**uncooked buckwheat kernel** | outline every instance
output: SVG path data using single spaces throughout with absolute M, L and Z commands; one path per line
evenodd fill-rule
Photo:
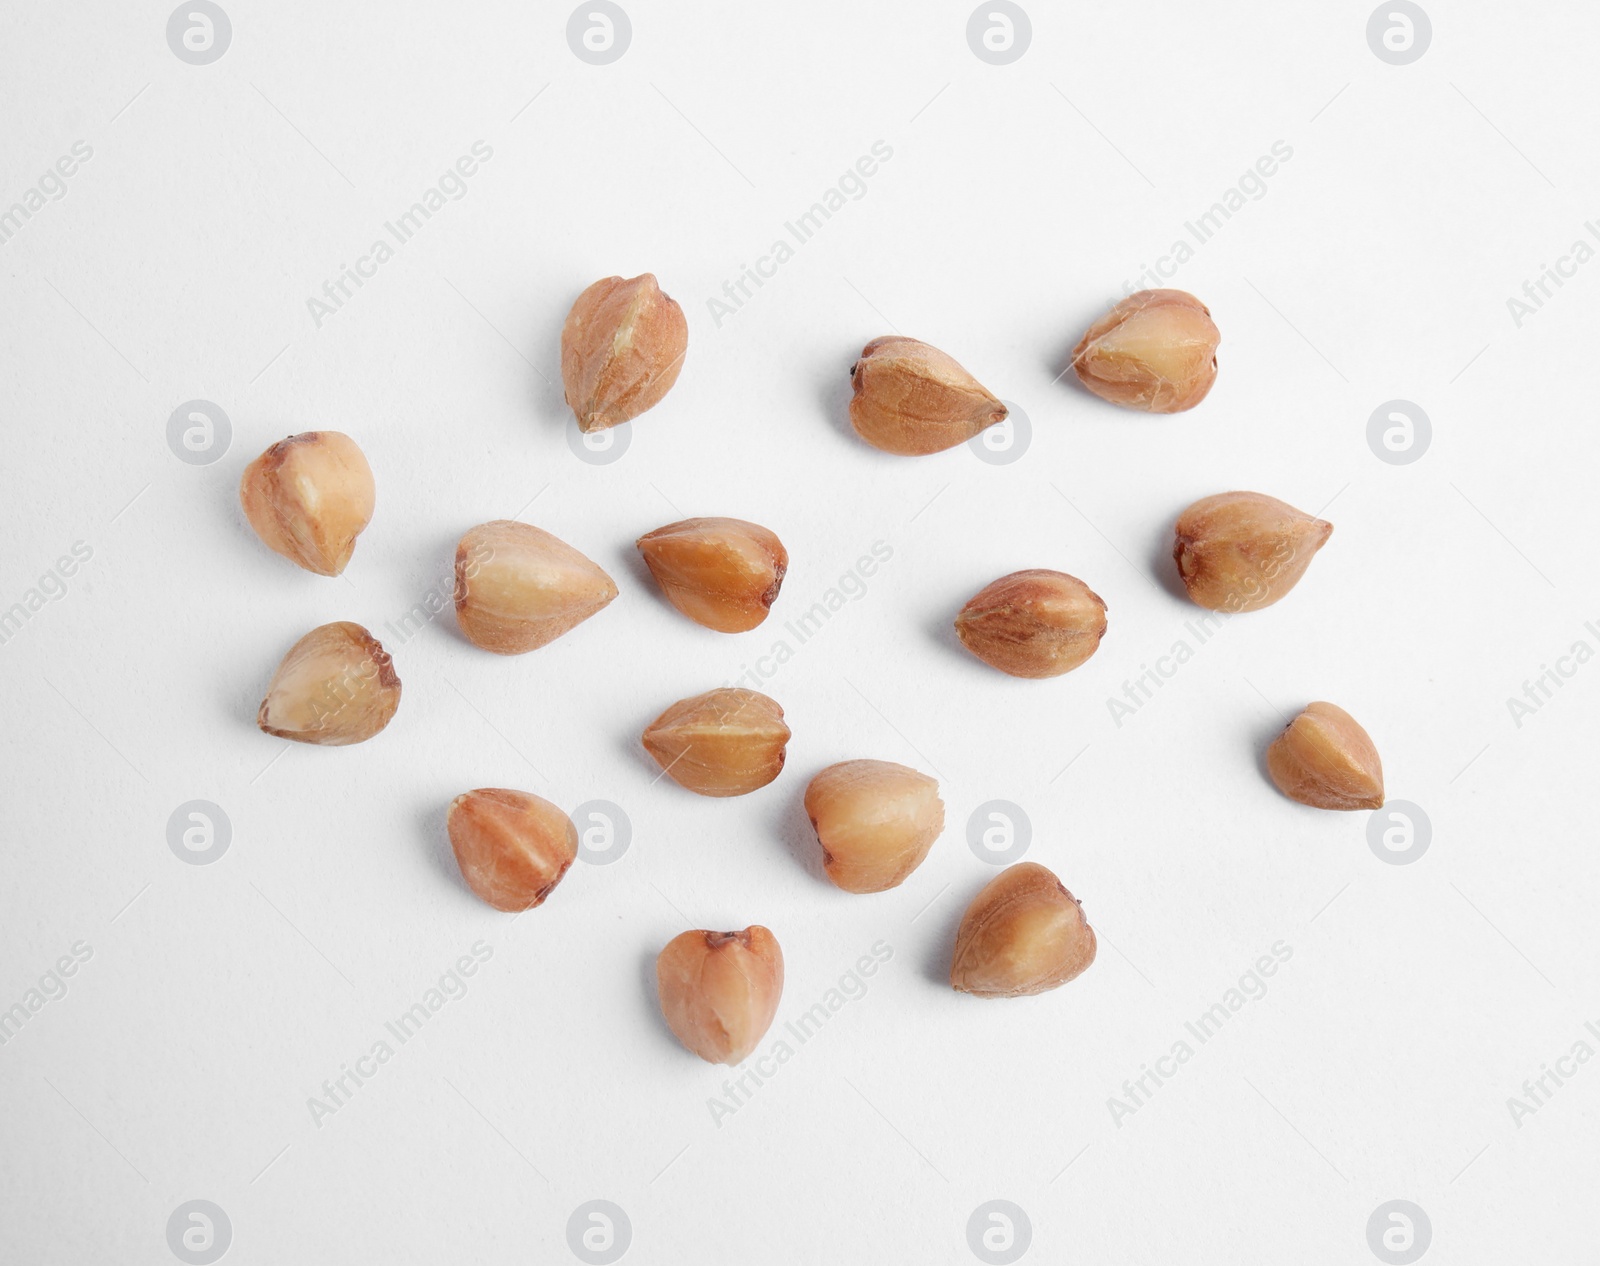
M 663 1016 L 673 1033 L 688 1050 L 710 1063 L 737 1064 L 746 1059 L 769 1029 L 781 998 L 784 975 L 782 951 L 770 930 L 755 924 L 739 932 L 687 931 L 674 938 L 661 952 L 657 961 L 658 995 Z
M 1200 499 L 1183 512 L 1175 527 L 1174 560 L 1191 599 L 1205 608 L 1233 613 L 1258 610 L 1278 602 L 1298 583 L 1313 557 L 1327 541 L 1334 527 L 1275 498 L 1252 492 L 1229 492 Z
M 1079 903 L 1047 867 L 1024 861 L 1006 869 L 980 891 L 969 906 L 958 929 L 951 971 L 951 984 L 956 990 L 987 998 L 1012 997 L 1037 994 L 1055 988 L 1077 977 L 1095 960 L 1096 939 Z
M 875 893 L 899 886 L 922 862 L 944 827 L 944 809 L 936 780 L 913 769 L 892 762 L 863 759 L 834 764 L 821 772 L 809 784 L 803 803 L 821 845 L 826 873 L 839 888 L 852 893 Z
M 774 700 L 758 692 L 739 688 L 722 688 L 680 701 L 665 711 L 643 732 L 643 745 L 665 773 L 691 792 L 714 797 L 740 796 L 771 783 L 783 768 L 790 731 L 784 723 L 782 709 Z
M 1312 807 L 1337 810 L 1376 809 L 1385 803 L 1381 760 L 1369 735 L 1347 712 L 1333 704 L 1319 701 L 1309 704 L 1267 748 L 1267 769 L 1274 783 L 1287 797 Z
M 920 341 L 899 336 L 883 336 L 868 343 L 850 372 L 854 394 L 849 408 L 852 425 L 861 438 L 878 449 L 898 455 L 926 455 L 957 446 L 1008 415 L 1006 407 L 950 356 Z
M 678 610 L 703 626 L 725 633 L 743 632 L 761 625 L 778 595 L 788 566 L 788 554 L 778 537 L 765 527 L 734 518 L 697 518 L 670 524 L 640 537 L 636 543 L 651 572 L 668 599 Z
M 956 633 L 965 647 L 989 665 L 1016 677 L 1043 678 L 1059 676 L 1081 665 L 1096 651 L 1107 628 L 1106 603 L 1080 580 L 1055 570 L 1035 569 L 1013 573 L 989 584 L 969 601 L 955 619 Z
M 351 556 L 356 539 L 370 521 L 376 500 L 373 475 L 361 450 L 351 438 L 339 432 L 325 431 L 293 435 L 269 447 L 247 467 L 240 482 L 240 499 L 247 518 L 260 539 L 271 549 L 317 575 L 335 576 L 342 573 Z
M 390 722 L 398 706 L 402 687 L 387 652 L 365 628 L 352 622 L 336 622 L 314 628 L 290 649 L 277 667 L 258 711 L 258 725 L 265 733 L 300 742 L 332 746 L 359 743 L 374 736 Z
M 1192 408 L 1209 393 L 1217 373 L 1216 350 L 1221 337 L 1206 307 L 1192 295 L 1175 289 L 1142 290 L 1125 298 L 1089 328 L 1073 352 L 1073 366 L 1081 382 L 1091 392 L 1113 404 L 1155 413 L 1174 413 Z
M 577 831 L 570 818 L 555 805 L 529 793 L 505 789 L 478 789 L 456 797 L 449 808 L 447 831 L 465 882 L 478 897 L 497 910 L 512 912 L 528 910 L 540 905 L 566 874 L 576 857 L 579 843 Z
M 566 400 L 583 432 L 599 431 L 630 420 L 657 404 L 677 380 L 687 347 L 687 324 L 680 306 L 661 291 L 654 275 L 647 273 L 634 278 L 608 277 L 589 286 L 575 301 L 564 324 L 561 342 L 561 365 Z
M 455 605 L 461 630 L 476 646 L 501 654 L 520 654 L 546 645 L 608 605 L 619 592 L 611 578 L 586 556 L 547 532 L 517 521 L 498 520 L 470 529 L 459 541 L 455 564 Z

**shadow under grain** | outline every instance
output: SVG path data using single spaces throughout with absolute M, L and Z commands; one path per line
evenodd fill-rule
M 1170 520 L 1153 529 L 1151 539 L 1145 555 L 1150 574 L 1166 593 L 1189 604 L 1190 600 L 1174 559 L 1174 525 Z
M 698 1062 L 697 1057 L 685 1049 L 667 1024 L 661 1009 L 656 969 L 656 965 L 659 949 L 647 949 L 641 953 L 639 964 L 639 982 L 641 1001 L 656 1022 L 649 1027 L 664 1049 L 668 1048 L 686 1062 Z
M 817 403 L 830 425 L 853 446 L 861 443 L 849 420 L 849 402 L 853 394 L 848 368 L 847 369 L 837 375 L 830 373 L 822 380 L 817 395 Z
M 469 888 L 462 873 L 449 838 L 447 823 L 451 800 L 431 802 L 416 811 L 415 820 L 429 861 L 434 869 L 461 894 L 473 903 L 482 904 L 480 899 Z
M 946 989 L 950 988 L 950 971 L 956 934 L 967 907 L 981 885 L 975 886 L 956 880 L 914 924 L 926 939 L 919 955 L 919 967 L 925 980 Z
M 804 799 L 806 789 L 809 785 L 809 779 L 803 784 L 792 784 L 787 798 L 780 802 L 773 828 L 794 860 L 817 882 L 832 887 L 823 865 L 822 850 L 805 808 Z

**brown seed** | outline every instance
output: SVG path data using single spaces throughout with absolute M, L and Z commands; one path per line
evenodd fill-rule
M 352 622 L 336 622 L 317 627 L 296 642 L 278 665 L 257 714 L 259 728 L 279 738 L 320 745 L 350 745 L 371 738 L 390 722 L 398 706 L 402 688 L 387 651 L 363 626 Z
M 951 972 L 951 984 L 956 990 L 987 998 L 1033 995 L 1053 989 L 1077 977 L 1095 960 L 1096 939 L 1079 903 L 1049 869 L 1035 863 L 1024 862 L 1008 867 L 986 885 L 971 902 L 958 928 Z
M 371 519 L 375 502 L 375 487 L 371 469 L 356 442 L 340 432 L 326 431 L 293 435 L 269 447 L 246 468 L 240 482 L 240 499 L 247 518 L 260 539 L 271 549 L 315 574 L 339 576 L 351 557 L 356 539 Z
M 884 336 L 867 343 L 850 373 L 854 392 L 850 407 L 851 423 L 860 437 L 877 449 L 900 455 L 923 455 L 942 451 L 963 443 L 1008 415 L 1006 407 L 951 357 L 925 343 L 899 336 Z
M 671 603 L 696 623 L 723 633 L 743 632 L 761 625 L 778 595 L 788 566 L 788 554 L 778 537 L 765 527 L 734 518 L 697 518 L 670 524 L 640 537 L 636 543 L 651 572 Z
M 1289 798 L 1312 807 L 1338 810 L 1377 809 L 1385 803 L 1381 760 L 1369 735 L 1346 711 L 1328 702 L 1312 702 L 1273 741 L 1267 751 L 1268 772 L 1279 789 Z
M 1059 676 L 1081 665 L 1095 653 L 1107 628 L 1106 603 L 1080 580 L 1055 570 L 1035 569 L 1016 572 L 992 582 L 970 600 L 955 619 L 955 629 L 964 647 L 991 666 L 1016 677 L 1043 678 Z
M 565 398 L 583 432 L 599 431 L 630 420 L 657 404 L 677 380 L 687 345 L 687 324 L 680 306 L 660 290 L 656 278 L 649 272 L 628 280 L 614 276 L 593 283 L 575 301 L 566 319 L 561 339 L 561 359 Z
M 570 818 L 555 805 L 529 793 L 504 789 L 478 789 L 456 797 L 449 808 L 447 832 L 466 883 L 477 896 L 497 910 L 513 912 L 531 909 L 541 904 L 564 876 L 576 857 L 579 843 L 576 829 Z
M 1334 527 L 1275 498 L 1252 492 L 1229 492 L 1200 499 L 1183 512 L 1175 527 L 1174 559 L 1191 600 L 1208 609 L 1233 613 L 1253 611 L 1275 604 L 1297 584 L 1315 555 L 1327 541 Z
M 1084 387 L 1110 403 L 1154 413 L 1176 413 L 1192 408 L 1206 396 L 1216 379 L 1216 350 L 1221 337 L 1206 308 L 1197 298 L 1180 290 L 1160 289 L 1136 292 L 1118 303 L 1088 330 L 1073 352 L 1073 366 Z
M 784 723 L 782 708 L 772 699 L 758 692 L 739 688 L 721 688 L 677 702 L 665 711 L 643 732 L 643 745 L 664 771 L 684 788 L 705 796 L 720 797 L 742 795 L 769 784 L 783 768 L 790 731 Z
M 605 607 L 618 595 L 615 583 L 597 564 L 553 535 L 522 522 L 497 520 L 470 529 L 459 541 L 455 564 L 455 606 L 461 630 L 476 646 L 501 654 L 520 654 L 545 645 Z
M 944 809 L 936 780 L 902 764 L 861 758 L 836 764 L 822 771 L 808 784 L 804 805 L 822 848 L 826 873 L 839 888 L 852 893 L 874 893 L 897 887 L 920 865 L 944 827 Z
M 657 959 L 658 995 L 663 1016 L 676 1037 L 690 1051 L 709 1062 L 733 1065 L 745 1060 L 769 1029 L 781 998 L 784 974 L 782 952 L 771 931 L 757 924 L 738 932 L 688 931 L 671 940 Z

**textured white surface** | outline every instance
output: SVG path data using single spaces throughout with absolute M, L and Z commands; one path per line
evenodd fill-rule
M 1426 1210 L 1435 1262 L 1574 1261 L 1594 1183 L 1598 1071 L 1588 1062 L 1519 1126 L 1506 1101 L 1600 1024 L 1592 661 L 1517 725 L 1506 702 L 1579 640 L 1600 649 L 1589 505 L 1599 450 L 1588 383 L 1600 265 L 1587 263 L 1518 329 L 1505 301 L 1570 249 L 1600 205 L 1592 67 L 1600 13 L 1568 2 L 1515 21 L 1501 4 L 1434 4 L 1430 51 L 1398 68 L 1368 50 L 1366 3 L 1031 5 L 1032 47 L 1008 67 L 969 52 L 966 4 L 630 4 L 632 47 L 612 66 L 587 66 L 568 49 L 563 6 L 231 5 L 232 47 L 211 66 L 187 66 L 168 49 L 162 5 L 10 6 L 0 42 L 0 207 L 83 141 L 93 155 L 0 249 L 4 437 L 0 609 L 20 600 L 76 541 L 93 555 L 1 648 L 0 1010 L 82 942 L 93 955 L 0 1049 L 0 1257 L 14 1263 L 169 1262 L 168 1215 L 197 1197 L 227 1211 L 234 1262 L 569 1261 L 568 1216 L 591 1198 L 619 1205 L 633 1228 L 627 1261 L 969 1262 L 968 1215 L 992 1198 L 1027 1211 L 1033 1261 L 1369 1261 L 1368 1216 L 1392 1198 Z M 1165 420 L 1122 413 L 1053 378 L 1080 331 L 1278 141 L 1293 155 L 1172 280 L 1208 302 L 1223 333 L 1219 384 L 1200 409 Z M 655 1011 L 653 954 L 682 928 L 771 926 L 789 971 L 773 1042 L 881 941 L 890 958 L 738 1111 L 713 1118 L 725 1078 L 678 1049 Z M 1333 520 L 1334 536 L 1288 601 L 1226 625 L 1119 727 L 1106 702 L 1190 632 L 1165 559 L 1171 520 L 1195 497 L 1238 486 L 1270 493 Z M 955 922 L 993 868 L 967 848 L 968 816 L 995 798 L 1024 808 L 1040 860 L 1084 901 L 1102 952 L 1081 980 L 1037 1000 L 983 1004 L 943 984 Z M 600 561 L 623 591 L 606 611 L 545 650 L 507 661 L 466 645 L 448 613 L 404 641 L 384 627 L 447 580 L 455 538 L 474 522 L 520 514 Z M 683 377 L 613 465 L 578 461 L 556 379 L 559 324 L 583 285 L 650 269 L 683 305 L 692 331 Z M 1021 460 L 989 466 L 967 449 L 910 461 L 866 450 L 842 420 L 853 353 L 892 328 L 947 349 L 1033 423 Z M 624 806 L 633 844 L 612 866 L 577 865 L 544 908 L 513 921 L 477 903 L 460 884 L 442 827 L 450 797 L 481 784 Z M 799 800 L 812 772 L 856 755 L 903 761 L 940 777 L 950 825 L 924 866 L 896 892 L 853 898 L 823 882 Z M 378 508 L 343 580 L 304 574 L 254 540 L 236 505 L 239 472 L 269 442 L 315 427 L 354 435 L 376 471 Z M 765 682 L 795 731 L 785 775 L 749 798 L 711 802 L 657 779 L 636 735 L 669 702 L 751 672 L 781 638 L 793 653 Z M 349 750 L 286 746 L 256 731 L 254 710 L 278 656 L 309 627 L 338 618 L 366 623 L 393 652 L 405 697 L 387 732 Z M 1322 697 L 1350 709 L 1380 746 L 1392 796 L 1424 807 L 1434 836 L 1420 861 L 1390 866 L 1367 847 L 1367 814 L 1318 814 L 1284 801 L 1261 775 L 1260 748 L 1293 708 Z M 793 567 L 768 627 L 732 638 L 700 630 L 660 601 L 630 544 L 647 529 L 698 513 L 755 518 L 785 539 Z M 1028 565 L 1080 575 L 1109 602 L 1110 633 L 1087 666 L 1052 683 L 1005 680 L 961 652 L 947 622 L 982 583 Z M 720 329 L 707 304 L 878 141 L 893 157 Z M 320 329 L 306 305 L 478 141 L 493 155 Z M 1293 956 L 1142 1108 L 1118 1120 L 1107 1103 L 1280 941 Z M 480 942 L 470 986 L 319 1126 L 307 1103 Z M 1372 410 L 1399 397 L 1428 411 L 1434 442 L 1414 465 L 1385 465 L 1364 438 Z M 168 415 L 196 397 L 222 406 L 233 443 L 214 465 L 184 465 L 166 446 Z M 194 798 L 224 807 L 233 842 L 213 865 L 184 865 L 167 846 L 168 815 Z M 804 644 L 784 631 L 878 545 L 890 559 Z

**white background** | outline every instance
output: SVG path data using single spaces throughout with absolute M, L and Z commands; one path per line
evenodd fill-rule
M 167 1217 L 195 1197 L 227 1211 L 234 1262 L 566 1262 L 568 1215 L 597 1197 L 627 1212 L 633 1261 L 969 1262 L 967 1217 L 996 1197 L 1028 1212 L 1034 1261 L 1371 1262 L 1367 1218 L 1391 1198 L 1419 1204 L 1432 1226 L 1431 1262 L 1571 1261 L 1591 1239 L 1599 1071 L 1591 1062 L 1518 1127 L 1506 1100 L 1600 1023 L 1592 665 L 1517 726 L 1507 704 L 1600 618 L 1592 530 L 1596 263 L 1517 327 L 1505 304 L 1600 213 L 1593 6 L 1432 3 L 1432 47 L 1398 68 L 1369 50 L 1366 3 L 1031 5 L 1032 47 L 1011 66 L 986 65 L 967 47 L 965 3 L 630 4 L 632 47 L 612 66 L 585 65 L 567 46 L 565 5 L 231 5 L 232 47 L 208 67 L 169 50 L 163 4 L 7 5 L 0 49 L 0 206 L 13 202 L 79 140 L 94 156 L 0 251 L 4 442 L 0 608 L 21 600 L 76 540 L 93 558 L 5 644 L 0 1009 L 12 1006 L 79 940 L 93 957 L 0 1051 L 0 1258 L 21 1263 L 168 1263 Z M 653 956 L 679 930 L 758 922 L 782 941 L 788 981 L 773 1040 L 881 939 L 891 961 L 740 1110 L 716 1123 L 707 1104 L 729 1074 L 683 1052 L 656 1012 Z M 1294 157 L 1172 280 L 1208 303 L 1223 334 L 1217 387 L 1193 413 L 1161 419 L 1115 410 L 1055 376 L 1082 329 L 1278 140 Z M 1264 491 L 1332 520 L 1336 532 L 1286 602 L 1229 623 L 1119 728 L 1107 706 L 1196 616 L 1170 575 L 1170 523 L 1191 499 L 1235 487 Z M 994 798 L 1023 807 L 1039 860 L 1080 896 L 1102 944 L 1079 981 L 1039 999 L 981 1003 L 946 986 L 952 931 L 993 869 L 967 847 L 968 815 Z M 518 513 L 594 557 L 622 588 L 612 606 L 545 650 L 506 660 L 468 646 L 447 614 L 404 643 L 383 628 L 441 583 L 465 528 Z M 691 344 L 680 381 L 611 466 L 577 459 L 557 379 L 560 322 L 588 282 L 652 270 L 687 313 Z M 659 779 L 636 736 L 667 703 L 736 678 L 878 541 L 893 559 L 766 683 L 794 729 L 785 774 L 753 796 L 708 801 Z M 1014 464 L 876 454 L 844 422 L 848 366 L 868 338 L 897 330 L 943 347 L 1032 421 L 1032 447 Z M 496 784 L 626 809 L 633 845 L 611 866 L 576 865 L 545 907 L 512 921 L 463 888 L 442 825 L 455 793 Z M 898 891 L 851 897 L 823 881 L 800 799 L 817 769 L 859 755 L 906 762 L 939 776 L 949 825 L 924 866 Z M 270 442 L 316 427 L 352 434 L 375 469 L 378 507 L 343 580 L 303 573 L 256 541 L 236 504 L 239 473 Z M 308 628 L 356 619 L 390 645 L 405 692 L 396 721 L 369 744 L 325 751 L 258 732 L 255 709 L 277 659 Z M 1367 846 L 1368 814 L 1317 813 L 1284 800 L 1261 773 L 1261 749 L 1294 709 L 1323 697 L 1351 710 L 1381 749 L 1390 793 L 1426 810 L 1433 843 L 1416 863 L 1389 865 Z M 631 546 L 641 532 L 697 514 L 751 517 L 781 534 L 793 564 L 768 626 L 733 638 L 699 629 L 661 601 Z M 1105 596 L 1111 628 L 1091 662 L 1054 682 L 1004 679 L 959 650 L 948 620 L 983 583 L 1022 566 L 1068 570 Z M 494 152 L 455 200 L 319 330 L 305 303 L 480 139 Z M 469 988 L 320 1128 L 306 1104 L 478 940 L 493 950 Z M 719 329 L 706 304 L 878 140 L 894 156 L 796 258 Z M 1107 1104 L 1279 940 L 1293 955 L 1252 1003 L 1129 1118 Z M 195 397 L 228 413 L 233 444 L 213 465 L 183 465 L 166 446 L 167 417 Z M 1397 397 L 1427 410 L 1434 442 L 1413 465 L 1380 462 L 1365 441 L 1371 411 Z M 188 866 L 167 847 L 168 815 L 193 798 L 223 806 L 234 836 L 219 862 Z

